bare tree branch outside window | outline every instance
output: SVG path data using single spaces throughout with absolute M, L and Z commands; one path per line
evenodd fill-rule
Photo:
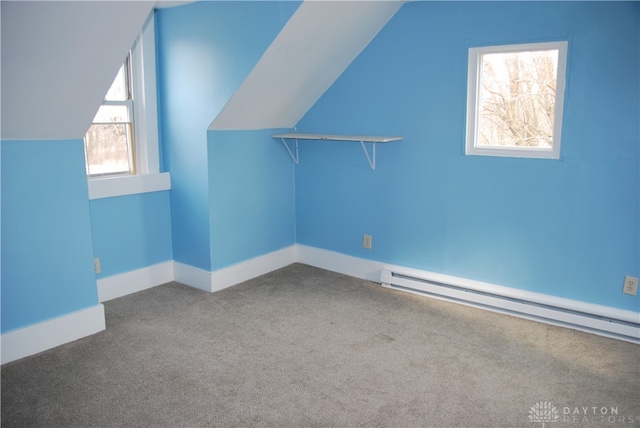
M 482 72 L 480 101 L 481 113 L 479 119 L 478 145 L 484 146 L 526 147 L 537 148 L 551 148 L 553 144 L 553 136 L 556 93 L 558 50 L 520 51 L 519 52 L 491 53 L 482 55 Z
M 130 173 L 131 169 L 130 160 L 131 123 L 107 123 L 105 124 L 92 124 L 85 137 L 85 147 L 87 162 L 87 167 L 89 175 L 95 175 L 121 173 Z

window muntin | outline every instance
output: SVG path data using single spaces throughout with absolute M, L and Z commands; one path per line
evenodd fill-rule
M 132 97 L 130 64 L 129 57 L 121 67 L 94 118 L 92 124 L 84 138 L 87 174 L 91 177 L 103 175 L 128 174 L 135 174 L 133 115 L 133 101 Z
M 560 141 L 567 47 L 567 42 L 552 42 L 520 45 L 511 45 L 475 48 L 469 49 L 469 70 L 466 154 L 521 157 L 549 158 L 558 159 L 560 155 Z

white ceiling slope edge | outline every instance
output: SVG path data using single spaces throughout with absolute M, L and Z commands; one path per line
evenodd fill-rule
M 193 3 L 201 0 L 156 0 L 155 3 L 155 7 L 156 9 L 167 8 L 171 8 L 176 6 L 180 6 L 188 4 Z
M 1 1 L 1 139 L 76 139 L 83 138 L 103 98 L 154 5 L 151 1 Z
M 247 130 L 294 127 L 304 115 L 385 25 L 402 5 L 402 1 L 304 1 L 284 27 L 242 84 L 210 126 L 209 130 Z

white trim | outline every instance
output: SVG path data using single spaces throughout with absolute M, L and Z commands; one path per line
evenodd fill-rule
M 557 325 L 609 337 L 640 343 L 640 313 L 589 303 L 442 274 L 364 259 L 300 244 L 291 246 L 212 272 L 174 261 L 170 261 L 98 280 L 98 293 L 101 302 L 173 281 L 209 292 L 221 290 L 297 262 L 389 286 L 391 271 L 430 282 L 450 285 L 449 290 L 436 289 L 432 284 L 418 285 L 413 283 L 405 290 L 438 299 L 444 300 L 550 324 Z M 105 329 L 104 305 L 99 305 L 33 325 L 2 334 L 1 343 L 2 364 L 32 355 L 101 331 Z M 521 310 L 528 303 L 544 305 L 544 308 L 534 308 L 528 313 Z M 607 320 L 618 320 L 631 325 L 621 325 Z M 499 297 L 523 301 L 519 302 L 507 301 Z M 403 282 L 398 278 L 394 278 L 393 282 Z M 593 317 L 602 317 L 606 319 L 598 320 Z
M 296 262 L 296 246 L 293 245 L 243 262 L 211 272 L 178 262 L 174 262 L 174 281 L 202 290 L 209 292 L 215 292 L 235 285 L 289 265 Z
M 297 244 L 296 246 L 297 258 L 297 262 L 358 278 L 376 282 L 380 280 L 380 270 L 389 265 L 374 261 L 355 257 L 323 249 Z
M 88 180 L 89 200 L 112 197 L 129 195 L 159 191 L 170 190 L 171 186 L 170 174 L 167 172 L 163 173 L 142 175 L 132 175 L 96 178 L 91 178 Z
M 1 363 L 3 364 L 36 354 L 99 332 L 105 330 L 105 319 L 104 308 L 103 304 L 98 305 L 22 328 L 2 334 L 1 339 Z
M 389 271 L 435 283 L 448 284 L 459 289 L 455 293 L 439 290 L 437 295 L 434 287 L 423 286 L 424 290 L 418 289 L 412 284 L 415 291 L 410 290 L 408 285 L 404 290 L 424 295 L 421 291 L 433 298 L 441 299 L 549 324 L 571 328 L 609 337 L 640 343 L 640 313 L 626 310 L 523 290 L 432 272 L 358 258 L 339 253 L 297 244 L 297 262 L 379 283 L 389 283 Z M 503 299 L 491 299 L 490 305 L 485 295 L 497 296 Z M 525 312 L 522 307 L 531 302 L 532 309 Z M 631 325 L 617 324 L 608 320 L 617 320 Z M 504 299 L 522 301 L 516 304 Z M 545 305 L 539 309 L 534 305 Z M 607 320 L 597 320 L 599 316 Z M 582 315 L 566 312 L 571 311 Z M 399 279 L 393 280 L 400 283 Z
M 174 275 L 173 269 L 174 265 L 174 261 L 165 262 L 132 271 L 101 278 L 97 280 L 98 296 L 100 302 L 104 302 L 173 281 Z
M 551 159 L 560 159 L 561 135 L 564 104 L 564 95 L 566 83 L 566 70 L 568 46 L 568 41 L 549 42 L 476 47 L 469 48 L 468 66 L 466 132 L 465 155 L 473 155 Z M 482 76 L 482 66 L 481 61 L 482 55 L 492 53 L 531 51 L 536 50 L 558 50 L 558 54 L 555 107 L 553 133 L 553 143 L 551 149 L 532 148 L 519 148 L 494 146 L 490 147 L 477 145 L 478 119 L 480 104 L 479 95 Z
M 174 261 L 174 265 L 173 269 L 174 275 L 174 281 L 178 282 L 185 285 L 205 291 L 211 292 L 211 272 L 189 265 Z
M 218 291 L 223 289 L 257 277 L 278 269 L 282 268 L 296 262 L 296 246 L 293 245 L 255 258 L 212 272 L 211 277 L 211 291 Z
M 139 34 L 131 51 L 131 62 L 133 94 L 134 138 L 136 158 L 136 172 L 141 175 L 158 173 L 160 171 L 156 83 L 155 28 L 154 13 L 152 12 Z

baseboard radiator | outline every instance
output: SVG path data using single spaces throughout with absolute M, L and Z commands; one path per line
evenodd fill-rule
M 541 322 L 575 329 L 640 344 L 640 315 L 636 312 L 623 310 L 530 292 L 518 290 L 440 274 L 418 274 L 382 269 L 380 283 L 386 287 L 471 306 Z

